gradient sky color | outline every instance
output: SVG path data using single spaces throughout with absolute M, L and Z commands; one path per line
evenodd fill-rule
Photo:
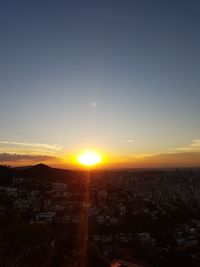
M 29 161 L 45 161 L 52 157 L 52 163 L 58 158 L 66 158 L 82 149 L 94 148 L 112 156 L 113 161 L 131 164 L 137 157 L 156 164 L 153 159 L 159 155 L 166 156 L 168 166 L 175 165 L 174 156 L 178 159 L 188 156 L 182 165 L 196 165 L 200 164 L 197 160 L 200 150 L 200 103 L 200 33 L 200 2 L 196 0 L 180 1 L 119 0 L 63 1 L 59 0 L 19 1 L 2 1 L 0 9 L 0 126 L 0 161 L 13 164 Z

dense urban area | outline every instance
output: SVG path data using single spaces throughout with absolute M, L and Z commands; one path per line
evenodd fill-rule
M 99 267 L 108 266 L 119 267 L 132 266 L 136 267 L 155 266 L 159 267 L 176 266 L 200 266 L 200 169 L 136 170 L 84 171 L 71 171 L 51 168 L 42 164 L 25 168 L 13 168 L 6 166 L 0 166 L 0 267 L 18 267 L 33 266 L 54 267 L 82 266 L 79 261 L 83 261 L 81 241 L 84 237 L 87 242 L 84 258 L 86 266 Z

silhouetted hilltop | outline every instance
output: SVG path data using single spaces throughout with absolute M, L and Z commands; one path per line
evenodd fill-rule
M 45 177 L 51 176 L 54 172 L 54 168 L 52 168 L 44 164 L 36 164 L 38 165 L 31 166 L 27 168 L 22 169 L 21 172 L 22 173 L 24 177 L 28 177 L 33 178 L 36 176 Z
M 39 165 L 32 166 L 21 171 L 21 175 L 25 178 L 31 178 L 50 179 L 64 179 L 69 178 L 73 176 L 73 172 L 68 170 L 62 169 L 53 168 L 48 166 L 44 164 L 37 164 Z
M 1 183 L 6 181 L 10 182 L 13 177 L 33 178 L 44 179 L 67 179 L 77 177 L 79 176 L 79 173 L 68 170 L 62 169 L 53 168 L 48 166 L 44 164 L 39 164 L 33 166 L 27 167 L 13 168 L 5 166 L 0 166 L 0 181 Z

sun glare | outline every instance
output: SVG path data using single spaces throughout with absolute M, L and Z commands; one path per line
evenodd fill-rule
M 84 152 L 79 155 L 78 155 L 77 159 L 79 163 L 85 166 L 92 166 L 97 164 L 101 162 L 102 161 L 102 157 L 97 152 L 93 151 L 88 151 Z

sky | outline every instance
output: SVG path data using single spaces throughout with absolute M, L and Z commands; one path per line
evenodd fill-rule
M 0 8 L 0 163 L 14 165 L 32 164 L 42 162 L 55 166 L 73 167 L 72 157 L 84 149 L 94 149 L 105 155 L 108 167 L 147 167 L 200 166 L 200 102 L 200 33 L 200 2 L 196 0 L 150 0 L 78 0 L 60 1 L 45 0 L 13 1 L 1 1 Z

